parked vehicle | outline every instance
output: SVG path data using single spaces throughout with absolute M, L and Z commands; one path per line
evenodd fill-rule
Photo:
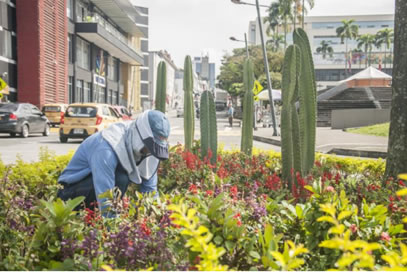
M 67 142 L 69 138 L 77 138 L 84 139 L 95 133 L 107 128 L 111 123 L 119 122 L 123 120 L 113 108 L 112 106 L 106 104 L 86 103 L 76 103 L 68 106 L 68 107 L 61 121 L 60 132 L 60 142 L 65 143 Z
M 127 121 L 132 119 L 132 114 L 128 111 L 126 107 L 122 106 L 113 106 L 114 110 L 116 110 L 116 111 L 123 120 L 123 121 Z
M 54 128 L 56 125 L 60 125 L 61 119 L 63 116 L 68 106 L 67 104 L 45 104 L 43 108 L 42 107 L 42 111 L 47 117 L 50 122 L 50 123 Z
M 37 107 L 31 104 L 27 103 L 0 103 L 0 133 L 9 133 L 13 138 L 17 134 L 24 138 L 28 138 L 29 134 L 36 133 L 41 133 L 45 136 L 48 136 L 50 132 L 50 123 L 45 114 L 40 111 Z

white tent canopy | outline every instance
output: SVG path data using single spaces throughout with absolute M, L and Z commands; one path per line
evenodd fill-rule
M 264 89 L 258 96 L 260 101 L 269 101 L 269 96 L 268 89 Z M 281 90 L 274 90 L 273 88 L 272 92 L 273 100 L 275 101 L 277 100 L 281 100 Z
M 371 66 L 370 66 L 364 70 L 340 82 L 341 83 L 357 79 L 391 79 L 393 78 L 389 75 Z

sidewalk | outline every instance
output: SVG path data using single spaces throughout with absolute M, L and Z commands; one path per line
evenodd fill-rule
M 376 158 L 385 158 L 387 154 L 387 150 L 388 138 L 375 136 L 356 134 L 345 132 L 340 130 L 322 127 L 317 128 L 316 150 L 317 152 L 349 156 L 354 156 Z M 272 136 L 273 132 L 273 128 L 266 128 L 258 127 L 257 131 L 254 131 L 254 140 L 274 145 L 281 146 L 281 140 L 279 136 Z

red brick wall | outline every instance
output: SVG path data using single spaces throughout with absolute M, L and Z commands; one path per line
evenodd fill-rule
M 40 107 L 46 103 L 66 103 L 68 99 L 67 89 L 68 61 L 68 56 L 66 2 L 65 0 L 27 0 L 23 1 L 16 1 L 17 29 L 17 42 L 18 98 L 18 102 L 29 102 Z

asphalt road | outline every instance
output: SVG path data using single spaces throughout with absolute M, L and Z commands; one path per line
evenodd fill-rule
M 7 164 L 14 163 L 18 157 L 18 156 L 25 161 L 34 161 L 38 160 L 40 148 L 46 148 L 58 155 L 62 155 L 67 153 L 71 150 L 76 150 L 82 141 L 83 140 L 70 139 L 64 144 L 60 143 L 56 127 L 51 132 L 50 136 L 46 137 L 39 135 L 31 135 L 27 138 L 11 137 L 7 134 L 0 134 L 0 159 Z M 240 149 L 241 133 L 241 128 L 236 126 L 232 128 L 228 127 L 228 123 L 226 118 L 219 116 L 217 125 L 218 129 L 218 146 L 224 146 L 225 149 Z M 183 123 L 183 118 L 176 118 L 175 111 L 168 114 L 171 125 L 171 131 L 169 139 L 170 145 L 173 145 L 184 142 Z M 274 146 L 260 142 L 254 141 L 254 146 L 266 150 L 273 149 L 279 151 L 279 147 Z M 199 139 L 199 121 L 197 118 L 195 124 L 195 139 Z

